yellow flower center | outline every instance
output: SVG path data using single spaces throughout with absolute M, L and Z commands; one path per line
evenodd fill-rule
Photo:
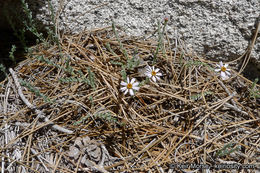
M 156 72 L 154 71 L 152 71 L 151 74 L 152 76 L 156 76 Z
M 225 72 L 226 71 L 226 67 L 222 66 L 221 69 L 221 71 Z
M 130 83 L 127 84 L 127 89 L 132 89 L 132 84 Z

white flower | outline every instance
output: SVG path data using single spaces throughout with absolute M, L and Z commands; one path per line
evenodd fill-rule
M 119 89 L 123 92 L 124 92 L 124 96 L 125 95 L 129 92 L 131 96 L 132 95 L 133 97 L 134 93 L 134 90 L 137 90 L 135 91 L 139 90 L 139 86 L 138 88 L 139 82 L 135 82 L 135 78 L 134 78 L 130 81 L 129 77 L 127 77 L 127 82 L 121 81 L 121 85 L 123 85 L 123 87 Z
M 215 69 L 216 72 L 219 72 L 220 70 L 220 75 L 223 80 L 224 80 L 228 79 L 230 75 L 231 75 L 229 71 L 231 70 L 227 68 L 228 66 L 228 64 L 223 65 L 222 61 L 221 60 L 219 64 L 217 64 L 218 69 Z
M 157 81 L 155 80 L 160 80 L 160 77 L 158 76 L 162 76 L 162 73 L 159 73 L 160 68 L 159 70 L 158 67 L 156 70 L 154 66 L 152 66 L 152 68 L 149 66 L 147 66 L 146 70 L 145 75 L 152 79 L 155 83 Z

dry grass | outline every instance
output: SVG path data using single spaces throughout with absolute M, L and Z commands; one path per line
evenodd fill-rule
M 145 66 L 152 64 L 153 56 L 157 46 L 157 42 L 150 40 L 145 41 L 123 37 L 120 39 L 125 53 L 117 40 L 113 38 L 112 28 L 107 28 L 88 32 L 84 32 L 78 35 L 64 35 L 61 39 L 61 51 L 55 46 L 47 48 L 42 45 L 37 45 L 27 59 L 19 64 L 7 79 L 1 83 L 1 117 L 0 132 L 2 167 L 12 172 L 90 172 L 94 171 L 107 172 L 160 172 L 181 171 L 179 166 L 185 166 L 184 163 L 202 164 L 214 166 L 221 164 L 233 164 L 243 166 L 251 163 L 256 168 L 246 171 L 259 171 L 260 155 L 260 131 L 259 98 L 250 97 L 250 93 L 260 91 L 257 83 L 252 91 L 252 82 L 244 78 L 233 69 L 231 79 L 222 82 L 214 70 L 216 62 L 207 61 L 194 55 L 188 53 L 179 40 L 175 40 L 180 44 L 173 46 L 167 41 L 159 51 L 155 65 L 164 75 L 158 83 L 146 82 L 142 72 Z M 134 97 L 123 95 L 120 91 L 120 86 L 122 69 L 120 63 L 126 64 L 127 60 L 126 53 L 129 58 L 134 58 L 142 62 L 137 66 L 126 70 L 127 76 L 134 77 L 143 84 Z M 211 167 L 211 172 L 218 172 L 217 168 Z M 186 167 L 182 171 L 195 170 Z M 107 48 L 106 44 L 110 45 L 111 51 Z M 28 87 L 19 87 L 23 83 Z M 68 77 L 75 81 L 68 82 Z M 178 168 L 172 169 L 174 163 Z

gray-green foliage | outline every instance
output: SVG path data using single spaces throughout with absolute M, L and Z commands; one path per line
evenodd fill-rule
M 1 70 L 4 74 L 6 78 L 8 75 L 6 72 L 6 67 L 2 64 L 0 64 L 0 72 Z
M 113 64 L 116 65 L 120 65 L 121 67 L 121 75 L 124 81 L 126 81 L 127 77 L 127 70 L 132 70 L 140 64 L 140 61 L 136 58 L 135 57 L 129 58 L 129 56 L 126 50 L 123 46 L 123 45 L 120 40 L 117 32 L 116 29 L 114 22 L 112 22 L 112 28 L 118 42 L 120 47 L 120 50 L 123 54 L 126 59 L 126 63 L 124 63 L 120 60 L 120 56 L 119 58 L 111 48 L 109 44 L 106 44 L 106 48 L 116 57 L 118 57 L 116 60 L 109 61 Z
M 76 79 L 77 80 L 73 82 L 83 82 L 89 85 L 94 90 L 96 89 L 95 78 L 95 74 L 92 72 L 90 67 L 87 68 L 88 74 L 87 79 L 81 70 L 76 71 L 79 76 L 80 77 L 75 77 Z M 65 80 L 62 80 L 66 82 L 66 78 Z
M 48 34 L 49 38 L 50 36 L 52 41 L 53 40 L 56 43 L 59 48 L 60 52 L 61 50 L 61 49 L 59 37 L 57 34 L 57 29 L 55 23 L 56 23 L 55 18 L 56 15 L 52 4 L 51 4 L 50 0 L 48 0 L 48 6 L 51 13 L 52 27 L 53 29 L 48 28 L 50 27 L 46 27 Z
M 201 99 L 203 95 L 205 97 L 207 95 L 211 95 L 214 93 L 210 91 L 206 91 L 204 92 L 202 93 L 204 94 L 200 93 L 195 95 L 193 95 L 189 98 L 194 101 Z
M 121 66 L 121 72 L 120 72 L 123 79 L 124 80 L 126 81 L 127 75 L 126 71 L 129 70 L 134 70 L 134 68 L 136 68 L 140 63 L 139 59 L 138 59 L 134 57 L 133 58 L 127 59 L 127 60 L 126 64 L 123 63 L 119 61 L 115 60 L 109 61 L 112 63 L 110 64 L 119 65 Z
M 139 87 L 144 86 L 144 85 L 149 83 L 150 80 L 149 77 L 146 77 L 146 79 L 141 81 L 139 84 Z
M 74 70 L 70 64 L 70 60 L 69 56 L 65 63 L 65 67 L 55 63 L 48 59 L 43 57 L 44 56 L 38 56 L 37 59 L 47 64 L 55 67 L 62 70 L 72 76 L 69 77 L 61 78 L 59 80 L 64 83 L 81 82 L 83 82 L 87 84 L 94 90 L 96 89 L 95 79 L 95 75 L 91 70 L 90 68 L 87 68 L 88 74 L 88 75 L 86 78 L 81 70 Z
M 95 75 L 91 70 L 89 66 L 87 70 L 88 70 L 88 75 L 87 79 L 84 80 L 87 84 L 91 86 L 93 90 L 94 89 L 95 90 L 96 89 L 95 80 Z
M 140 64 L 139 58 L 138 60 L 136 57 L 132 57 L 134 58 L 127 59 L 127 66 L 126 64 L 127 68 L 127 69 L 132 70 Z
M 110 112 L 100 112 L 102 113 L 98 113 L 94 115 L 94 117 L 102 119 L 105 121 L 116 124 L 117 122 L 118 124 L 118 120 L 112 116 Z
M 88 75 L 87 79 L 84 75 L 80 77 L 70 77 L 60 78 L 59 80 L 64 83 L 82 82 L 86 83 L 87 84 L 94 90 L 96 89 L 95 78 L 95 76 L 93 72 L 89 69 L 88 71 Z
M 120 59 L 120 57 L 118 57 L 118 55 L 114 52 L 109 43 L 106 43 L 105 46 L 114 56 L 119 58 Z
M 16 50 L 16 46 L 14 45 L 12 45 L 11 51 L 9 53 L 9 57 L 16 65 L 16 59 L 15 61 L 14 53 Z
M 88 74 L 87 79 L 81 70 L 76 71 L 79 76 L 80 77 L 72 77 L 64 78 L 60 78 L 60 81 L 67 83 L 74 82 L 83 82 L 90 86 L 94 91 L 96 89 L 95 78 L 95 74 L 92 72 L 90 67 L 87 68 Z
M 109 61 L 112 63 L 110 64 L 117 65 L 121 65 L 119 66 L 125 65 L 123 63 L 118 61 L 118 59 L 113 60 Z
M 42 42 L 43 42 L 46 47 L 49 43 L 50 42 L 47 42 L 43 35 L 43 33 L 38 31 L 35 20 L 33 18 L 32 12 L 29 8 L 27 2 L 26 4 L 25 0 L 21 0 L 22 5 L 22 9 L 25 15 L 25 18 L 22 19 L 20 18 L 24 25 L 24 27 L 20 27 L 19 30 L 13 21 L 12 17 L 7 13 L 9 12 L 5 12 L 5 14 L 9 23 L 9 24 L 14 32 L 14 34 L 19 40 L 23 47 L 26 53 L 28 50 L 28 49 L 25 35 L 26 31 L 30 31 L 37 39 L 37 43 Z M 50 2 L 50 0 L 48 0 L 49 8 L 50 6 L 51 18 L 53 23 L 52 27 L 53 29 L 48 28 L 50 27 L 46 27 L 48 34 L 52 41 L 56 43 L 59 47 L 60 49 L 59 38 L 56 33 L 55 19 L 55 15 L 53 7 Z
M 184 65 L 188 67 L 197 66 L 204 66 L 208 68 L 212 71 L 214 71 L 214 69 L 208 64 L 197 60 L 193 61 L 195 60 L 188 60 L 190 61 L 186 61 L 188 62 Z
M 225 146 L 221 149 L 217 151 L 216 156 L 217 157 L 221 157 L 229 155 L 234 152 L 240 149 L 240 146 L 234 146 L 234 144 L 232 143 L 228 143 L 230 144 L 223 145 Z
M 71 65 L 70 67 L 70 59 L 71 61 L 70 57 L 68 57 L 65 62 L 66 67 L 64 68 L 59 66 L 59 68 L 61 68 L 65 71 L 72 75 L 75 75 L 74 70 L 72 67 Z
M 85 116 L 83 117 L 79 120 L 73 123 L 73 125 L 79 125 L 84 123 L 86 119 L 87 119 L 91 116 Z
M 123 45 L 120 40 L 117 32 L 116 31 L 115 24 L 113 20 L 112 23 L 112 28 L 118 42 L 120 47 L 120 50 L 128 60 L 128 55 L 126 50 L 123 46 Z
M 95 106 L 94 105 L 93 96 L 89 96 L 89 98 L 88 98 L 91 104 L 91 107 Z
M 42 42 L 46 43 L 46 42 L 44 38 L 42 33 L 38 32 L 36 25 L 36 23 L 33 18 L 31 10 L 29 9 L 28 4 L 24 1 L 26 0 L 21 0 L 22 4 L 23 11 L 25 14 L 27 18 L 23 22 L 27 30 L 34 34 L 37 38 L 37 42 L 41 41 Z
M 44 101 L 46 102 L 53 103 L 53 101 L 49 98 L 43 94 L 36 88 L 29 83 L 29 82 L 22 80 L 19 81 L 21 85 L 26 87 L 27 88 L 32 92 L 36 94 L 35 95 L 40 97 L 43 98 Z
M 164 46 L 163 47 L 164 41 L 164 35 L 168 20 L 164 20 L 163 26 L 163 30 L 161 32 L 161 23 L 162 22 L 158 21 L 158 30 L 157 28 L 158 36 L 158 41 L 157 45 L 156 50 L 153 56 L 153 64 L 155 64 L 156 63 L 158 54 L 160 49 L 162 49 L 164 57 L 166 56 L 166 52 Z
M 72 75 L 75 75 L 73 68 L 70 66 L 68 61 L 70 60 L 68 58 L 66 62 L 65 65 L 66 63 L 66 68 L 55 63 L 46 58 L 43 57 L 45 56 L 40 55 L 42 56 L 37 56 L 36 58 L 41 61 L 45 63 L 53 66 L 59 69 L 61 69 L 66 72 Z
M 256 89 L 256 83 L 257 83 L 259 79 L 257 78 L 256 78 L 252 85 L 252 86 L 249 90 L 250 94 L 250 98 L 256 98 L 254 99 L 260 98 L 260 91 Z
M 112 116 L 110 112 L 102 112 L 94 114 L 91 116 L 89 113 L 88 115 L 83 117 L 78 121 L 75 122 L 74 125 L 79 125 L 84 123 L 86 119 L 87 120 L 88 118 L 92 118 L 91 117 L 96 119 L 97 118 L 98 118 L 105 121 L 106 122 L 114 124 L 122 125 L 122 123 L 120 123 L 117 119 Z
M 125 82 L 127 80 L 127 76 L 126 69 L 125 65 L 122 65 L 121 67 L 121 71 L 120 72 L 123 79 Z
M 184 52 L 181 52 L 181 53 L 179 57 L 179 64 L 181 64 L 182 66 L 184 59 L 183 60 L 184 55 Z

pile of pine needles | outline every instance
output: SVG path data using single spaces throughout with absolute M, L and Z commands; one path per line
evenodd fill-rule
M 229 79 L 223 81 L 215 70 L 217 62 L 208 61 L 188 52 L 184 44 L 177 38 L 173 46 L 168 39 L 155 41 L 151 39 L 138 39 L 116 35 L 114 27 L 90 31 L 86 31 L 76 35 L 62 35 L 59 45 L 53 46 L 42 44 L 32 47 L 25 61 L 21 62 L 13 69 L 9 69 L 10 75 L 1 83 L 0 94 L 0 139 L 1 145 L 0 152 L 2 172 L 5 169 L 11 172 L 96 172 L 143 172 L 200 171 L 205 168 L 213 172 L 220 170 L 230 171 L 227 166 L 237 165 L 236 169 L 243 169 L 259 170 L 260 156 L 259 85 L 246 79 L 232 68 L 240 59 L 229 64 L 231 75 Z M 135 78 L 140 82 L 140 89 L 132 96 L 121 92 L 121 81 L 125 81 L 126 77 Z M 148 79 L 144 72 L 147 66 L 158 68 L 163 75 L 155 82 Z

